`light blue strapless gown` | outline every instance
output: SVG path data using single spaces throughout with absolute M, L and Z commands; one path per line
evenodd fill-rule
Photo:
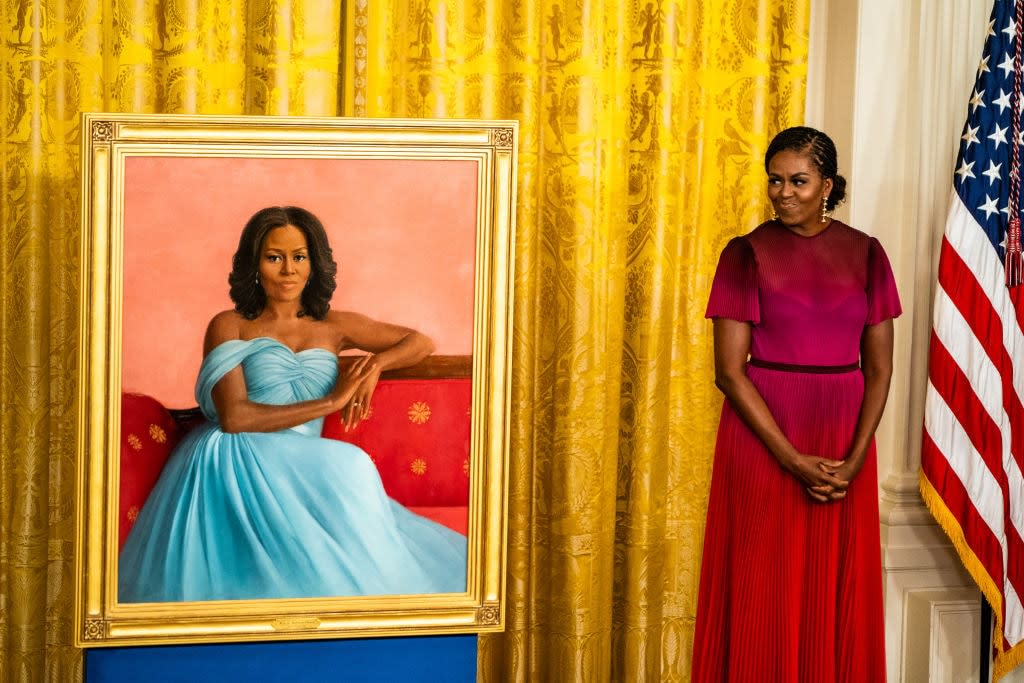
M 279 405 L 322 397 L 333 387 L 338 373 L 336 356 L 326 349 L 310 349 L 297 353 L 272 338 L 227 341 L 213 349 L 203 361 L 196 386 L 196 399 L 209 422 L 189 433 L 173 452 L 123 547 L 118 567 L 120 602 L 145 602 L 465 592 L 466 588 L 466 537 L 413 513 L 386 496 L 374 464 L 363 450 L 349 444 L 320 437 L 322 418 L 276 433 L 225 433 L 220 429 L 210 391 L 225 374 L 241 363 L 251 401 Z

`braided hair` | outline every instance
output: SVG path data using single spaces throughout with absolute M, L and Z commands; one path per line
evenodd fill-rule
M 778 133 L 772 140 L 767 149 L 764 162 L 766 172 L 770 161 L 779 152 L 789 150 L 806 153 L 822 177 L 833 180 L 832 188 L 826 202 L 826 209 L 831 211 L 846 198 L 846 179 L 837 173 L 837 152 L 834 142 L 823 132 L 807 126 L 789 127 Z

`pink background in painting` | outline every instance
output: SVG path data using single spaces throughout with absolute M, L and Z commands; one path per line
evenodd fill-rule
M 434 338 L 439 354 L 470 354 L 472 342 L 477 161 L 439 160 L 267 159 L 183 157 L 130 157 L 126 159 L 122 366 L 123 390 L 149 394 L 170 407 L 194 406 L 193 386 L 200 365 L 205 327 L 215 313 L 234 307 L 228 295 L 227 278 L 242 227 L 254 212 L 269 205 L 299 205 L 315 213 L 325 225 L 339 270 L 332 307 L 415 328 Z

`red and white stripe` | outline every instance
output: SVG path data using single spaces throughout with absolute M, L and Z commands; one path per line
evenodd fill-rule
M 922 472 L 962 534 L 961 556 L 995 609 L 1001 625 L 1002 643 L 997 633 L 996 643 L 1004 653 L 1024 642 L 1024 529 L 1024 321 L 1024 288 L 1007 289 L 1004 266 L 980 225 L 954 192 L 941 250 L 925 414 Z

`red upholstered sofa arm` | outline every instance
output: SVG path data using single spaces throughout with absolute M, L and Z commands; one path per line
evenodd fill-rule
M 447 516 L 442 522 L 465 533 L 465 524 L 459 524 L 457 518 L 465 519 L 469 492 L 469 470 L 471 385 L 469 356 L 433 356 L 415 367 L 383 376 L 376 387 L 371 403 L 369 416 L 347 433 L 339 412 L 326 418 L 322 432 L 323 436 L 353 443 L 367 452 L 376 464 L 387 494 L 404 505 L 429 517 Z M 428 514 L 432 507 L 437 515 Z
M 185 431 L 159 401 L 143 394 L 123 393 L 121 397 L 121 423 L 120 482 L 118 519 L 119 547 L 123 544 L 135 520 L 160 474 L 171 452 Z

